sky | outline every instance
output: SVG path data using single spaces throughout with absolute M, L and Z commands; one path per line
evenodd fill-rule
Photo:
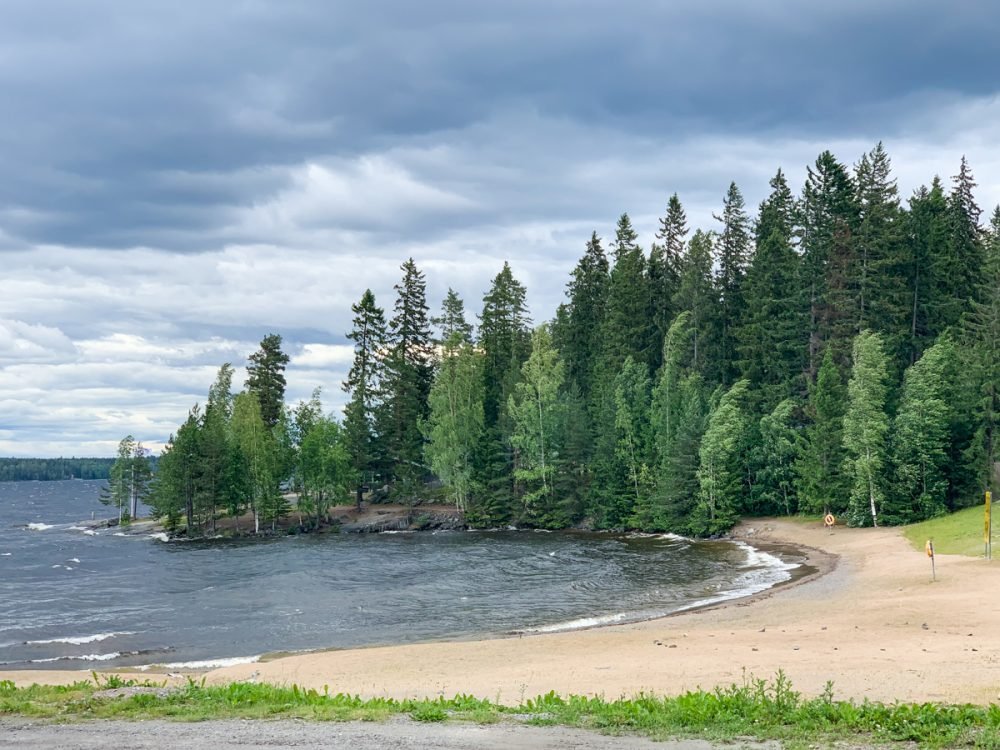
M 1000 7 L 989 0 L 696 1 L 506 0 L 496 3 L 442 1 L 202 0 L 196 3 L 125 0 L 4 0 L 0 14 L 0 456 L 112 455 L 126 433 L 157 450 L 206 392 L 222 362 L 241 367 L 266 333 L 279 333 L 290 356 L 287 399 L 293 403 L 321 386 L 326 407 L 337 413 L 345 400 L 340 386 L 350 362 L 351 305 L 370 287 L 382 307 L 391 308 L 402 262 L 412 256 L 425 274 L 432 310 L 453 286 L 473 314 L 505 259 L 525 286 L 535 321 L 551 318 L 591 230 L 610 238 L 618 215 L 627 210 L 647 246 L 670 194 L 678 192 L 692 227 L 712 228 L 728 184 L 735 181 L 753 208 L 780 166 L 798 190 L 809 165 L 824 148 L 851 165 L 878 141 L 885 142 L 903 198 L 937 174 L 948 181 L 966 154 L 978 182 L 977 199 L 987 212 L 1000 201 Z

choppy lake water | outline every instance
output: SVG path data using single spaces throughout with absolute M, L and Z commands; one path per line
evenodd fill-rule
M 335 534 L 230 541 L 165 543 L 147 536 L 122 536 L 113 530 L 87 531 L 76 525 L 80 520 L 113 515 L 97 501 L 101 481 L 0 483 L 0 668 L 80 668 L 158 664 L 176 667 L 248 662 L 267 652 L 357 646 L 505 634 L 515 631 L 552 631 L 643 619 L 759 591 L 789 579 L 799 560 L 781 559 L 738 542 L 697 542 L 677 537 L 535 532 L 451 532 L 371 535 Z

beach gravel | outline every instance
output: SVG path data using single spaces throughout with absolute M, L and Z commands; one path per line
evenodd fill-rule
M 72 724 L 35 723 L 19 720 L 0 720 L 0 747 L 21 749 L 62 748 L 69 750 L 94 750 L 108 748 L 119 750 L 150 750 L 173 747 L 189 750 L 223 750 L 265 747 L 274 750 L 289 748 L 343 748 L 373 750 L 603 750 L 705 750 L 722 746 L 700 740 L 657 742 L 635 737 L 607 736 L 585 731 L 556 727 L 536 727 L 505 723 L 486 725 L 459 723 L 425 724 L 406 719 L 394 719 L 383 723 L 362 722 L 318 723 L 290 720 L 260 721 L 213 721 L 190 723 L 155 721 L 130 722 L 100 721 Z M 740 747 L 773 750 L 781 747 L 776 743 L 740 743 Z

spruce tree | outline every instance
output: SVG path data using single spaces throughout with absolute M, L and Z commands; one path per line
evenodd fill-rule
M 986 247 L 985 262 L 980 275 L 979 287 L 980 291 L 965 322 L 964 340 L 966 344 L 964 355 L 966 377 L 971 381 L 973 438 L 965 452 L 964 460 L 972 469 L 978 493 L 989 489 L 1000 495 L 1000 364 L 1000 265 L 1000 206 L 997 206 L 992 216 Z
M 394 288 L 397 294 L 393 317 L 389 322 L 388 355 L 385 359 L 384 383 L 385 405 L 379 430 L 389 454 L 390 469 L 403 486 L 401 490 L 411 498 L 423 473 L 424 443 L 420 425 L 426 418 L 428 410 L 428 397 L 433 377 L 433 352 L 426 300 L 426 284 L 422 274 L 411 257 L 402 264 L 403 278 Z
M 434 342 L 439 346 L 444 346 L 450 342 L 467 343 L 472 343 L 473 337 L 473 325 L 467 321 L 463 301 L 453 289 L 449 288 L 446 296 L 442 304 L 442 312 L 440 316 L 432 318 L 431 322 L 438 327 L 439 333 Z
M 751 256 L 750 222 L 745 210 L 744 200 L 737 186 L 732 182 L 724 199 L 722 214 L 714 217 L 723 225 L 715 247 L 717 255 L 717 272 L 716 283 L 719 302 L 718 315 L 718 363 L 719 380 L 726 386 L 733 381 L 738 375 L 737 332 L 743 324 L 745 308 L 744 283 Z
M 623 519 L 631 515 L 633 508 L 647 496 L 651 479 L 649 472 L 650 455 L 649 434 L 649 422 L 651 387 L 647 369 L 644 364 L 636 362 L 629 356 L 615 379 L 615 413 L 614 422 L 617 433 L 616 453 L 626 472 L 629 493 L 627 502 L 623 497 L 622 507 L 615 512 L 615 516 Z
M 260 403 L 261 416 L 265 424 L 272 429 L 276 426 L 284 410 L 284 398 L 286 383 L 284 371 L 290 360 L 288 355 L 281 350 L 282 336 L 275 334 L 269 334 L 262 340 L 258 351 L 250 355 L 247 367 L 247 377 L 245 386 L 249 392 L 255 395 Z
M 595 231 L 587 243 L 584 256 L 577 263 L 567 288 L 566 320 L 557 342 L 567 369 L 567 379 L 576 386 L 584 397 L 592 391 L 595 366 L 601 351 L 601 332 L 604 321 L 610 277 L 609 263 L 599 238 Z
M 382 408 L 384 391 L 384 359 L 387 347 L 387 334 L 383 309 L 377 306 L 373 293 L 368 288 L 357 303 L 352 305 L 353 327 L 346 337 L 354 342 L 354 359 L 343 388 L 350 396 L 345 408 L 344 431 L 345 446 L 357 477 L 363 482 L 376 472 L 384 452 L 380 438 L 376 431 L 376 417 Z
M 835 361 L 845 369 L 849 362 L 850 346 L 858 324 L 858 298 L 853 282 L 857 266 L 854 234 L 858 220 L 858 210 L 853 182 L 846 168 L 828 151 L 824 151 L 809 169 L 800 206 L 800 243 L 802 251 L 802 290 L 809 316 L 808 371 L 812 378 L 816 375 L 825 346 L 832 345 Z
M 678 312 L 687 311 L 690 316 L 691 335 L 690 339 L 691 353 L 691 368 L 702 373 L 713 363 L 716 352 L 713 320 L 718 304 L 718 296 L 712 280 L 713 235 L 698 230 L 693 235 L 682 263 L 680 285 L 675 301 L 675 308 Z
M 796 465 L 797 481 L 796 485 L 800 509 L 807 513 L 839 514 L 846 509 L 848 485 L 844 472 L 843 422 L 846 393 L 840 373 L 834 362 L 832 352 L 829 348 L 825 353 L 815 384 L 810 384 L 809 399 L 806 412 L 809 423 L 805 430 Z
M 905 364 L 914 363 L 936 336 L 955 323 L 952 311 L 953 293 L 950 282 L 949 246 L 950 238 L 948 203 L 940 180 L 935 176 L 930 188 L 920 187 L 910 199 L 905 221 L 904 259 L 907 290 L 905 298 L 907 310 L 907 341 L 903 353 Z
M 656 234 L 658 243 L 654 243 L 651 249 L 648 269 L 653 315 L 653 321 L 659 341 L 663 339 L 675 315 L 674 302 L 679 286 L 682 260 L 688 231 L 687 221 L 685 212 L 676 193 L 669 198 L 664 218 L 659 219 L 660 226 Z
M 751 458 L 754 468 L 754 482 L 751 511 L 762 516 L 779 514 L 790 515 L 796 512 L 798 506 L 796 464 L 799 457 L 798 422 L 797 417 L 798 405 L 794 399 L 785 399 L 776 406 L 773 411 L 761 417 L 757 432 L 758 439 Z
M 851 376 L 848 386 L 848 404 L 844 416 L 844 446 L 846 455 L 845 470 L 849 477 L 851 485 L 848 509 L 848 522 L 855 526 L 872 525 L 877 527 L 885 496 L 885 478 L 888 465 L 887 446 L 889 419 L 886 410 L 888 391 L 887 360 L 879 334 L 864 330 L 856 337 L 853 348 Z

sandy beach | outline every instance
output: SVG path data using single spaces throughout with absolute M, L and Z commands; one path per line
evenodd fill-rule
M 742 681 L 745 676 L 772 677 L 780 667 L 803 694 L 816 695 L 832 680 L 835 698 L 988 703 L 1000 700 L 1000 603 L 1000 564 L 969 557 L 937 556 L 937 582 L 932 582 L 928 557 L 912 548 L 897 529 L 826 529 L 817 524 L 790 520 L 758 520 L 740 525 L 735 535 L 748 541 L 806 547 L 815 574 L 751 598 L 648 622 L 518 638 L 420 644 L 301 654 L 259 663 L 214 670 L 205 675 L 209 684 L 250 679 L 312 687 L 367 696 L 419 697 L 465 693 L 513 704 L 547 691 L 615 697 L 643 692 L 670 694 Z M 0 677 L 20 684 L 69 682 L 87 677 L 90 672 L 0 672 Z

